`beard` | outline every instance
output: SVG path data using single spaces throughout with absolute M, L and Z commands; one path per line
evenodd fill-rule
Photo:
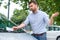
M 31 9 L 32 12 L 35 12 L 37 10 L 35 9 Z

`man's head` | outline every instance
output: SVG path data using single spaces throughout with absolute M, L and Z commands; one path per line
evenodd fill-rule
M 38 7 L 37 2 L 35 1 L 30 1 L 29 3 L 29 7 L 31 11 L 36 11 Z

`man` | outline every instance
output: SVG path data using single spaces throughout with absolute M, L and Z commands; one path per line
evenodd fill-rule
M 33 36 L 39 40 L 47 40 L 46 35 L 46 30 L 47 32 L 46 27 L 48 25 L 52 25 L 53 23 L 53 18 L 57 16 L 58 16 L 58 12 L 54 13 L 51 17 L 50 20 L 48 16 L 45 12 L 39 10 L 38 7 L 37 3 L 35 1 L 31 1 L 30 3 L 29 1 L 29 7 L 32 12 L 32 13 L 28 15 L 26 19 L 23 23 L 16 27 L 14 25 L 13 30 L 17 30 L 26 26 L 30 23 L 33 33 Z

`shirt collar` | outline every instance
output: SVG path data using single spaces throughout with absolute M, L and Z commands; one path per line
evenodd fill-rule
M 40 11 L 38 9 L 36 13 L 31 12 L 34 14 L 36 14 Z

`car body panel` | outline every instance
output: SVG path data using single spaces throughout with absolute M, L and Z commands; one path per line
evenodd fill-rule
M 56 26 L 54 25 L 47 28 L 48 29 L 47 34 L 47 39 L 50 40 L 56 40 L 57 37 L 60 36 L 60 26 Z
M 60 36 L 60 31 L 47 31 L 47 39 L 50 40 L 56 40 L 57 37 Z
M 38 40 L 35 38 L 31 35 L 27 33 L 0 33 L 0 40 Z

